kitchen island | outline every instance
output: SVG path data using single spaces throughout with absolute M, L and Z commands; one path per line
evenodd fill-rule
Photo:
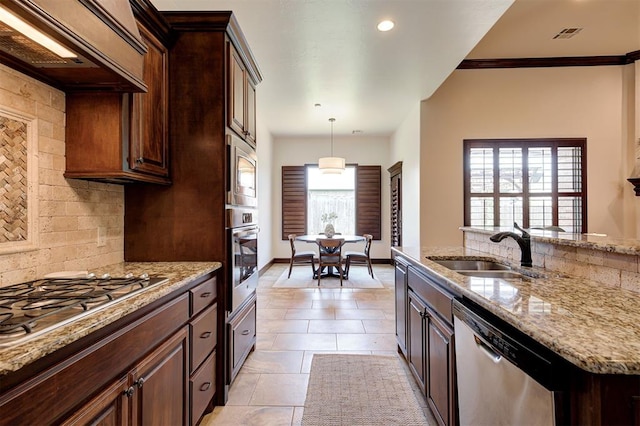
M 490 243 L 489 236 L 501 229 L 476 230 L 465 227 L 465 247 L 393 248 L 396 256 L 413 268 L 429 277 L 453 298 L 469 300 L 561 357 L 572 370 L 558 415 L 561 421 L 572 424 L 632 424 L 640 421 L 637 401 L 640 394 L 640 294 L 634 290 L 631 277 L 638 273 L 636 241 L 613 240 L 598 236 L 593 237 L 541 232 L 540 236 L 532 235 L 534 266 L 525 268 L 519 265 L 520 252 L 516 244 Z M 523 272 L 526 276 L 515 278 L 486 279 L 462 275 L 433 261 L 459 258 L 497 261 L 510 266 L 512 271 Z M 411 330 L 406 330 L 406 337 L 399 336 L 399 349 L 402 342 L 411 340 Z M 451 389 L 450 403 L 456 405 L 456 391 Z M 455 388 L 455 370 L 449 385 Z M 454 341 L 455 330 L 451 329 L 450 342 Z M 451 362 L 450 369 L 455 369 L 455 363 Z M 399 325 L 400 333 L 405 326 Z
M 194 424 L 222 386 L 220 364 L 216 362 L 216 343 L 224 320 L 219 322 L 216 302 L 225 290 L 217 285 L 217 274 L 222 265 L 218 262 L 125 262 L 90 271 L 98 275 L 106 273 L 119 278 L 129 273 L 138 276 L 145 273 L 152 277 L 164 277 L 166 281 L 143 289 L 122 300 L 116 300 L 103 309 L 96 310 L 35 337 L 21 339 L 14 344 L 0 344 L 0 424 L 18 424 L 63 422 L 80 423 L 107 418 L 118 423 L 136 416 L 135 422 L 152 419 Z

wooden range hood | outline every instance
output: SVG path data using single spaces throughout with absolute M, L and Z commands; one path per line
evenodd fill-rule
M 130 92 L 146 92 L 147 88 L 143 80 L 143 57 L 147 49 L 141 38 L 129 0 L 0 0 L 0 5 L 76 54 L 77 58 L 65 59 L 45 49 L 0 21 L 0 63 L 63 90 L 108 90 Z

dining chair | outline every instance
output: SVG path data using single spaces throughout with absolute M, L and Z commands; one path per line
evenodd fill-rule
M 311 264 L 312 270 L 312 274 L 315 274 L 315 252 L 310 250 L 308 251 L 297 251 L 295 245 L 295 241 L 296 235 L 291 233 L 288 237 L 290 243 L 291 249 L 290 266 L 288 276 L 289 279 L 294 265 Z
M 368 269 L 368 272 L 372 278 L 376 278 L 374 276 L 370 255 L 370 250 L 373 236 L 369 234 L 364 234 L 365 240 L 365 245 L 363 251 L 347 251 L 344 255 L 346 260 L 345 269 L 345 278 L 348 278 L 350 268 L 351 264 L 360 264 L 367 265 Z
M 318 281 L 318 286 L 320 285 L 322 274 L 322 270 L 324 267 L 333 268 L 333 267 L 337 268 L 340 280 L 341 287 L 343 283 L 342 283 L 344 274 L 342 266 L 343 261 L 342 252 L 342 247 L 344 244 L 345 240 L 340 238 L 318 238 L 316 241 L 318 245 L 318 269 L 317 273 Z

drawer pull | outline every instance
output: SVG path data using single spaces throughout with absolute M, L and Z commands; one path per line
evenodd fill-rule
M 245 335 L 245 336 L 249 334 L 250 332 L 250 330 L 246 329 L 248 330 L 243 330 L 241 333 L 241 335 Z
M 199 296 L 202 298 L 208 298 L 211 294 L 211 292 L 206 292 L 204 293 L 203 293 Z
M 128 397 L 132 397 L 135 391 L 135 388 L 132 386 L 130 387 L 124 391 L 124 395 Z
M 211 382 L 204 382 L 200 387 L 200 391 L 207 391 L 211 386 Z
M 213 332 L 206 331 L 208 332 L 203 332 L 200 336 L 200 338 L 205 339 L 210 337 L 212 333 Z

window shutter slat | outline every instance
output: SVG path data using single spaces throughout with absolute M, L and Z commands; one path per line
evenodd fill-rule
M 356 232 L 358 235 L 371 234 L 375 240 L 381 240 L 381 166 L 362 166 L 358 165 L 356 175 Z
M 307 223 L 306 210 L 307 197 L 306 190 L 307 186 L 306 177 L 306 170 L 305 166 L 282 166 L 282 240 L 287 240 L 289 234 L 293 234 L 302 235 L 306 233 L 306 221 Z

